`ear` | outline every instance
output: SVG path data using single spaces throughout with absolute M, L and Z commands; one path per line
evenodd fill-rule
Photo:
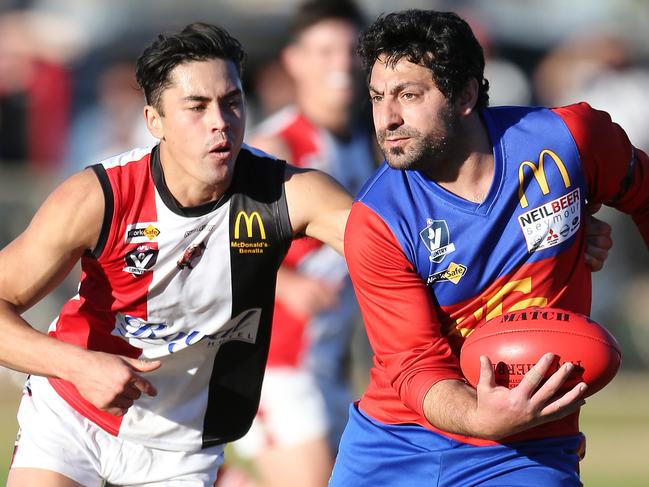
M 146 123 L 148 129 L 153 136 L 158 139 L 163 139 L 164 135 L 164 130 L 162 121 L 162 117 L 159 113 L 154 107 L 150 105 L 146 105 L 144 108 L 144 116 Z
M 467 116 L 472 113 L 478 100 L 479 88 L 478 81 L 472 76 L 461 91 L 456 101 L 456 106 L 460 115 Z

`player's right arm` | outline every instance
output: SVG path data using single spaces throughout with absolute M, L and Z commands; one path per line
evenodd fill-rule
M 441 329 L 434 304 L 426 286 L 404 254 L 398 242 L 381 218 L 361 202 L 352 206 L 345 233 L 345 254 L 350 274 L 377 363 L 403 403 L 437 428 L 447 432 L 476 438 L 499 439 L 543 423 L 555 420 L 572 413 L 582 405 L 583 383 L 558 399 L 553 396 L 570 373 L 569 364 L 561 368 L 540 389 L 534 391 L 551 363 L 552 355 L 545 356 L 527 381 L 512 390 L 496 385 L 488 359 L 482 365 L 480 382 L 476 390 L 464 382 L 458 361 Z
M 156 389 L 136 372 L 156 369 L 160 363 L 144 363 L 130 358 L 86 350 L 75 345 L 62 342 L 35 329 L 21 317 L 21 313 L 32 306 L 61 283 L 86 250 L 94 248 L 100 232 L 104 214 L 104 198 L 98 179 L 91 170 L 85 170 L 73 176 L 60 185 L 47 199 L 37 212 L 26 230 L 10 244 L 0 251 L 0 333 L 3 338 L 0 342 L 0 364 L 22 372 L 67 380 L 75 385 L 84 398 L 99 408 L 115 414 L 122 414 L 143 392 L 154 396 Z

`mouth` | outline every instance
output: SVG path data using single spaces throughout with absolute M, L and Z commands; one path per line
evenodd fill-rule
M 226 157 L 230 155 L 232 151 L 232 147 L 230 143 L 226 141 L 224 141 L 216 144 L 211 147 L 208 152 L 219 157 Z
M 410 141 L 410 137 L 400 137 L 398 138 L 388 138 L 384 139 L 384 144 L 387 146 L 391 147 L 400 146 L 406 144 L 409 139 Z

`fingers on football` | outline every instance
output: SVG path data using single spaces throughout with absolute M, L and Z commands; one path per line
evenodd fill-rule
M 547 371 L 550 369 L 555 356 L 551 353 L 545 353 L 539 360 L 524 376 L 522 381 L 514 388 L 523 392 L 528 397 L 532 396 L 543 380 Z
M 547 404 L 540 412 L 540 416 L 552 420 L 557 420 L 575 412 L 587 402 L 584 399 L 584 394 L 587 388 L 586 383 L 580 383 L 576 385 L 569 391 L 555 400 Z
M 480 355 L 480 374 L 479 381 L 477 385 L 478 388 L 487 388 L 491 389 L 496 387 L 495 376 L 492 364 L 489 358 L 484 355 Z

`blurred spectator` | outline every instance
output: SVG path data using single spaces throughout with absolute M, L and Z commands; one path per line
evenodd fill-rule
M 131 147 L 139 147 L 152 144 L 156 141 L 147 130 L 143 115 L 143 98 L 137 86 L 134 75 L 135 69 L 133 60 L 125 55 L 115 60 L 106 62 L 96 81 L 96 101 L 88 106 L 74 119 L 69 143 L 66 172 L 73 172 L 110 156 L 124 151 Z
M 289 105 L 295 102 L 295 88 L 292 79 L 286 71 L 284 65 L 280 59 L 274 58 L 258 66 L 253 74 L 252 87 L 252 91 L 255 95 L 254 102 L 251 107 L 251 100 L 249 100 L 248 124 L 255 125 L 261 120 Z
M 505 57 L 501 56 L 496 42 L 491 35 L 487 26 L 479 21 L 474 13 L 468 11 L 461 14 L 468 19 L 475 35 L 483 48 L 485 59 L 485 77 L 489 82 L 489 97 L 491 106 L 518 105 L 529 105 L 532 100 L 532 88 L 531 83 L 527 75 L 520 66 Z
M 44 44 L 34 29 L 47 20 L 27 12 L 14 11 L 0 16 L 0 163 L 29 163 L 40 169 L 55 167 L 63 160 L 69 124 L 69 115 L 71 91 L 71 79 L 66 69 L 57 56 L 59 52 L 51 45 Z M 55 19 L 50 19 L 52 28 L 56 26 Z
M 649 112 L 645 110 L 638 110 L 637 106 L 649 106 L 649 69 L 640 65 L 637 61 L 633 46 L 620 36 L 594 31 L 589 32 L 569 39 L 552 50 L 544 57 L 535 72 L 535 88 L 542 104 L 562 105 L 580 101 L 585 101 L 597 108 L 607 111 L 615 121 L 624 127 L 632 143 L 643 150 L 649 150 Z
M 604 72 L 623 71 L 632 64 L 632 55 L 630 45 L 618 36 L 613 36 L 602 32 L 589 31 L 566 39 L 548 51 L 537 67 L 534 74 L 535 89 L 540 102 L 544 104 L 555 104 L 563 100 L 580 95 L 584 88 Z

